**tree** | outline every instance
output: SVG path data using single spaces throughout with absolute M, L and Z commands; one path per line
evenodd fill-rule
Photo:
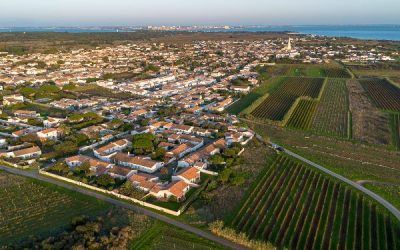
M 81 133 L 77 133 L 77 134 L 72 135 L 67 138 L 69 140 L 73 142 L 79 146 L 85 145 L 86 142 L 90 140 L 89 139 L 87 135 Z
M 229 180 L 233 173 L 232 169 L 228 168 L 227 168 L 223 170 L 218 177 L 219 181 L 223 183 L 225 183 L 229 182 Z
M 84 163 L 74 169 L 74 173 L 78 175 L 83 175 L 87 176 L 91 171 L 90 168 L 90 164 L 88 162 L 84 162 Z
M 169 181 L 171 177 L 169 174 L 169 171 L 167 167 L 163 167 L 163 169 L 162 167 L 160 171 L 161 177 L 160 175 L 161 179 L 161 180 L 165 181 Z
M 246 179 L 244 175 L 242 174 L 238 174 L 240 175 L 235 175 L 232 179 L 231 177 L 231 181 L 232 185 L 239 186 L 243 185 L 244 184 Z
M 237 154 L 237 153 L 235 149 L 233 148 L 227 148 L 223 150 L 223 154 L 225 157 L 232 158 L 238 155 Z
M 156 149 L 155 152 L 154 151 L 151 157 L 153 160 L 157 160 L 161 161 L 164 160 L 164 157 L 166 153 L 166 150 L 163 148 L 160 147 Z
M 29 118 L 27 122 L 29 125 L 36 126 L 43 126 L 43 122 L 41 120 L 34 118 Z
M 138 139 L 133 142 L 133 149 L 134 153 L 139 154 L 148 154 L 152 152 L 154 148 L 153 142 L 151 140 L 143 139 Z
M 140 122 L 141 127 L 142 126 L 146 126 L 150 124 L 149 123 L 150 119 L 146 118 L 144 120 L 143 118 Z
M 97 178 L 96 182 L 98 185 L 108 189 L 112 188 L 115 184 L 115 180 L 110 176 L 108 174 L 104 174 Z
M 54 149 L 57 156 L 60 157 L 69 155 L 74 154 L 77 152 L 78 152 L 79 148 L 78 148 L 77 144 L 71 141 L 66 141 L 62 143 L 54 146 Z
M 20 140 L 23 142 L 34 143 L 38 143 L 40 141 L 36 133 L 30 133 L 32 134 L 28 134 L 21 137 Z
M 225 161 L 223 157 L 221 155 L 217 154 L 212 156 L 211 156 L 208 161 L 209 161 L 210 164 L 216 165 L 220 165 L 224 163 Z
M 59 174 L 63 175 L 67 174 L 70 170 L 68 166 L 63 162 L 58 162 L 50 169 L 58 173 Z

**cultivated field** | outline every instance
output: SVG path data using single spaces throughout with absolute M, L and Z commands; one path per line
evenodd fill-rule
M 352 120 L 353 138 L 361 141 L 373 144 L 380 144 L 389 145 L 391 142 L 391 130 L 389 124 L 389 115 L 382 112 L 375 107 L 371 102 L 367 96 L 367 94 L 361 86 L 359 82 L 355 80 L 348 80 L 347 83 L 347 87 L 349 91 L 350 109 L 352 116 Z
M 364 79 L 359 81 L 378 108 L 386 110 L 395 111 L 400 111 L 400 89 L 396 87 L 386 80 L 384 79 L 372 78 L 374 79 Z
M 400 240 L 397 236 L 400 232 L 399 222 L 393 219 L 362 195 L 335 180 L 328 177 L 287 157 L 280 155 L 272 166 L 268 167 L 267 173 L 258 181 L 238 211 L 235 218 L 226 223 L 238 232 L 243 232 L 251 239 L 269 241 L 277 246 L 292 249 L 396 249 L 400 244 Z
M 347 70 L 343 68 L 335 68 L 331 67 L 333 68 L 327 68 L 323 69 L 324 75 L 325 76 L 331 78 L 351 78 L 351 76 Z
M 270 96 L 266 99 L 257 107 L 252 111 L 251 115 L 257 118 L 270 120 L 277 121 L 281 121 L 292 106 L 295 102 L 297 98 L 304 97 L 317 98 L 324 83 L 324 79 L 320 78 L 305 78 L 291 77 L 286 79 L 280 87 Z
M 82 215 L 95 216 L 110 207 L 109 205 L 92 198 L 84 196 L 61 189 L 54 186 L 44 186 L 45 184 L 39 183 L 33 180 L 0 172 L 0 242 L 5 244 L 26 239 L 32 235 L 36 237 L 41 236 L 47 236 L 47 234 L 56 232 L 68 225 L 73 218 Z
M 333 171 L 354 181 L 367 180 L 385 183 L 391 183 L 400 187 L 400 151 L 389 150 L 385 145 L 381 146 L 366 144 L 308 133 L 306 135 L 303 131 L 297 130 L 290 130 L 269 124 L 265 123 L 253 123 L 249 122 L 252 128 L 259 134 L 273 141 L 290 149 L 306 158 L 311 160 Z M 400 196 L 396 195 L 385 197 L 394 204 L 400 204 Z M 388 193 L 383 190 L 378 190 L 377 193 L 384 197 Z
M 203 250 L 218 249 L 225 249 L 224 247 L 212 242 L 194 235 L 183 230 L 178 228 L 173 227 L 157 221 L 153 225 L 150 229 L 140 236 L 140 238 L 134 241 L 130 248 L 132 250 L 151 250 L 149 249 L 157 250 L 182 249 L 180 250 L 195 249 Z
M 348 136 L 348 128 L 349 106 L 348 94 L 345 80 L 329 79 L 327 82 L 321 97 L 314 119 L 312 123 L 312 129 L 319 133 L 347 138 Z
M 276 88 L 282 83 L 283 79 L 281 78 L 272 78 L 270 79 L 262 82 L 259 86 L 254 89 L 248 94 L 237 101 L 227 108 L 227 110 L 229 113 L 237 115 L 243 111 L 255 102 L 255 101 Z
M 313 116 L 317 108 L 318 102 L 317 102 L 313 100 L 300 100 L 290 117 L 286 125 L 288 127 L 306 130 L 310 128 L 312 121 Z

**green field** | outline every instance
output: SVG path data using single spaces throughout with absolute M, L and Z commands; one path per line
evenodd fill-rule
M 93 216 L 99 215 L 112 206 L 93 198 L 81 195 L 58 187 L 22 177 L 0 172 L 0 242 L 5 244 L 26 239 L 31 236 L 40 237 L 46 237 L 62 230 L 74 217 L 82 215 Z
M 396 237 L 400 231 L 400 223 L 384 212 L 383 208 L 379 208 L 366 197 L 336 180 L 321 173 L 290 158 L 280 155 L 272 166 L 267 166 L 267 173 L 254 185 L 252 190 L 241 206 L 233 219 L 226 221 L 226 225 L 234 228 L 238 232 L 244 232 L 250 239 L 268 241 L 279 247 L 294 249 L 375 249 L 379 245 L 384 249 L 396 249 L 400 244 L 400 238 Z M 385 237 L 371 237 L 383 233 Z
M 237 115 L 248 107 L 254 102 L 266 94 L 275 91 L 275 89 L 279 87 L 283 80 L 282 78 L 273 78 L 262 82 L 259 86 L 254 89 L 248 94 L 240 99 L 230 106 L 229 106 L 227 110 L 229 113 Z
M 194 235 L 183 230 L 158 221 L 153 224 L 151 228 L 141 235 L 139 239 L 135 240 L 130 247 L 131 250 L 135 250 L 158 249 L 160 250 L 177 249 L 185 250 L 190 249 L 205 249 L 226 249 L 222 246 L 207 240 Z
M 348 124 L 349 102 L 347 90 L 345 81 L 340 79 L 329 79 L 327 82 L 321 97 L 312 125 L 312 129 L 318 133 L 335 136 L 346 138 L 348 137 Z

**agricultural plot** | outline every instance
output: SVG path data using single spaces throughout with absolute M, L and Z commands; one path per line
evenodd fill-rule
M 291 115 L 286 125 L 287 127 L 301 129 L 305 130 L 309 129 L 312 122 L 312 119 L 315 112 L 317 108 L 318 103 L 316 101 L 310 100 L 300 100 L 294 111 Z
M 366 79 L 360 80 L 361 84 L 378 108 L 386 110 L 395 111 L 400 111 L 400 89 L 393 85 L 391 83 L 384 79 L 372 78 L 374 79 Z
M 155 222 L 153 226 L 136 240 L 132 244 L 130 247 L 131 250 L 144 250 L 149 249 L 158 250 L 179 249 L 183 250 L 192 249 L 206 250 L 215 249 L 225 249 L 224 247 L 219 245 L 215 243 L 199 237 L 183 230 L 178 228 L 172 227 L 161 222 Z
M 389 115 L 379 110 L 372 104 L 367 95 L 365 91 L 357 80 L 347 80 L 347 86 L 349 93 L 350 110 L 352 114 L 352 124 L 353 138 L 367 143 L 374 144 L 389 145 L 391 142 L 391 130 L 389 124 Z
M 286 73 L 287 76 L 306 77 L 325 77 L 325 72 L 319 67 L 312 66 L 294 65 L 289 65 L 288 69 Z
M 348 94 L 345 80 L 335 79 L 329 79 L 327 82 L 321 97 L 312 125 L 312 129 L 318 133 L 347 138 L 348 136 L 348 129 L 349 105 Z
M 343 68 L 324 68 L 323 71 L 325 76 L 331 78 L 351 78 L 351 76 L 347 70 Z
M 299 78 L 287 78 L 283 83 L 272 95 L 267 98 L 257 107 L 252 111 L 251 115 L 257 118 L 263 119 L 267 119 L 275 121 L 281 121 L 292 106 L 295 103 L 296 99 L 303 96 L 304 97 L 317 98 L 324 83 L 324 79 L 320 78 Z
M 109 208 L 108 204 L 96 200 L 96 199 L 69 192 L 54 186 L 48 187 L 29 179 L 0 172 L 0 243 L 10 243 L 16 241 L 25 239 L 32 235 L 37 237 L 44 236 L 60 229 L 69 224 L 74 217 L 82 215 L 95 216 Z
M 257 182 L 247 198 L 242 205 L 233 220 L 227 221 L 226 225 L 233 228 L 239 233 L 244 233 L 251 239 L 255 240 L 268 241 L 280 248 L 297 249 L 379 249 L 396 249 L 400 244 L 400 238 L 396 237 L 400 231 L 400 223 L 379 209 L 365 197 L 345 185 L 285 156 L 280 155 L 264 176 Z
M 257 87 L 251 91 L 251 92 L 240 99 L 227 108 L 227 111 L 232 114 L 236 115 L 242 112 L 260 98 L 261 98 L 267 93 L 271 92 L 281 84 L 283 80 L 282 78 L 273 78 L 263 82 Z

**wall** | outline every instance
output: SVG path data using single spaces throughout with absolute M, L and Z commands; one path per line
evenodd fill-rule
M 67 178 L 54 174 L 47 172 L 43 170 L 39 170 L 39 174 L 47 176 L 54 178 L 83 187 L 89 189 L 106 194 L 111 195 L 112 195 L 121 199 L 135 203 L 145 207 L 151 208 L 171 215 L 178 216 L 182 213 L 182 210 L 175 211 L 161 207 L 142 201 L 129 197 L 110 191 L 99 188 L 80 182 Z

